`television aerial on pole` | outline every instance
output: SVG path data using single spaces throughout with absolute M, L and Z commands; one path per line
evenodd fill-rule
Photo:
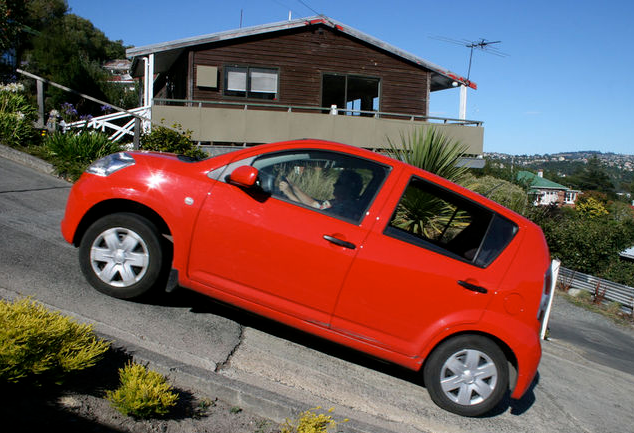
M 474 50 L 478 50 L 501 57 L 506 57 L 509 55 L 497 49 L 499 48 L 493 45 L 500 44 L 503 41 L 490 41 L 483 38 L 474 41 L 465 39 L 459 40 L 441 36 L 429 36 L 433 39 L 467 47 L 470 51 L 468 67 L 468 71 L 466 79 L 467 83 L 470 79 L 470 74 L 472 66 L 473 54 Z M 466 118 L 466 103 L 467 89 L 465 85 L 461 85 L 460 100 L 460 119 L 465 120 Z

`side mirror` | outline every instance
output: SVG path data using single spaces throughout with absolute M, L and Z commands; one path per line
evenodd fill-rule
M 256 183 L 258 175 L 258 170 L 251 166 L 240 166 L 233 171 L 229 176 L 228 182 L 232 184 L 240 187 L 244 187 L 249 188 L 253 187 Z

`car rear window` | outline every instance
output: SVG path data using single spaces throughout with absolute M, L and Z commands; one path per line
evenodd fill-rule
M 449 190 L 417 177 L 412 177 L 401 198 L 384 233 L 384 234 L 481 267 L 489 266 L 510 242 L 517 232 L 517 225 L 491 210 Z

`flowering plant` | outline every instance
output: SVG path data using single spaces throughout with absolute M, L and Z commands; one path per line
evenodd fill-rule
M 0 143 L 12 146 L 28 145 L 30 139 L 34 138 L 36 134 L 33 124 L 37 117 L 37 110 L 27 100 L 23 94 L 24 86 L 18 83 L 14 83 L 4 84 L 0 83 Z

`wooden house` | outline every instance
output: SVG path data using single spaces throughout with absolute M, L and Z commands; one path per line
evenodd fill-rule
M 435 92 L 462 86 L 475 89 L 475 84 L 443 68 L 327 17 L 318 16 L 240 29 L 127 49 L 127 57 L 132 60 L 132 75 L 145 80 L 144 104 L 150 112 L 153 122 L 176 123 L 193 132 L 192 139 L 208 145 L 247 145 L 298 138 L 316 138 L 332 140 L 367 148 L 381 148 L 417 127 L 435 125 L 447 135 L 469 145 L 469 154 L 482 154 L 483 132 L 481 121 L 429 117 L 429 96 Z

